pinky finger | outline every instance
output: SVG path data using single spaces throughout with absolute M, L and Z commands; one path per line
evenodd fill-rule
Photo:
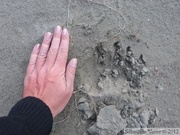
M 27 70 L 27 73 L 25 74 L 31 74 L 33 71 L 36 65 L 37 58 L 39 53 L 40 44 L 36 44 L 38 45 L 35 45 L 32 51 L 29 62 Z

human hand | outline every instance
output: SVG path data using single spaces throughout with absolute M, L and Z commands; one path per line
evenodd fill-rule
M 24 87 L 23 98 L 30 96 L 38 98 L 42 100 L 50 109 L 52 113 L 53 117 L 54 117 L 62 111 L 65 107 L 70 99 L 72 95 L 74 84 L 74 80 L 76 69 L 77 63 L 77 59 L 75 58 L 70 61 L 66 67 L 69 47 L 69 34 L 66 28 L 62 29 L 60 26 L 56 26 L 54 33 L 54 37 L 49 31 L 45 35 L 41 46 L 38 44 L 34 47 L 32 52 L 27 70 L 26 76 L 24 82 Z

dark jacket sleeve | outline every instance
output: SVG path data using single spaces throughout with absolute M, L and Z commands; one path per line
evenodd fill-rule
M 8 116 L 0 118 L 0 135 L 47 135 L 51 132 L 53 119 L 52 116 L 52 114 L 48 106 L 42 101 L 41 100 L 34 97 L 28 97 L 19 101 L 11 110 Z

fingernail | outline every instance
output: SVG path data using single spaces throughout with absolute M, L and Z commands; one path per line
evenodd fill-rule
M 39 49 L 40 45 L 41 44 L 37 44 L 36 47 L 37 51 Z
M 56 25 L 55 31 L 56 33 L 60 33 L 61 29 L 62 28 L 58 25 L 57 27 Z
M 72 61 L 72 66 L 76 68 L 77 64 L 77 58 L 73 58 Z
M 67 33 L 67 29 L 65 27 L 63 30 L 63 35 L 66 35 Z
M 51 39 L 52 34 L 49 32 L 47 32 L 45 36 L 46 39 Z

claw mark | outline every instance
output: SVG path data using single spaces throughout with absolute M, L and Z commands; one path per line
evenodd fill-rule
M 120 32 L 118 32 L 118 34 L 113 37 L 117 37 L 121 32 L 122 31 L 126 34 L 125 28 L 126 20 L 124 16 L 118 11 L 111 7 L 103 3 L 96 2 L 92 0 L 86 0 L 89 2 L 103 6 L 118 14 L 119 22 L 119 28 Z M 123 27 L 121 29 L 120 25 L 120 21 L 121 17 L 123 19 L 124 23 Z

